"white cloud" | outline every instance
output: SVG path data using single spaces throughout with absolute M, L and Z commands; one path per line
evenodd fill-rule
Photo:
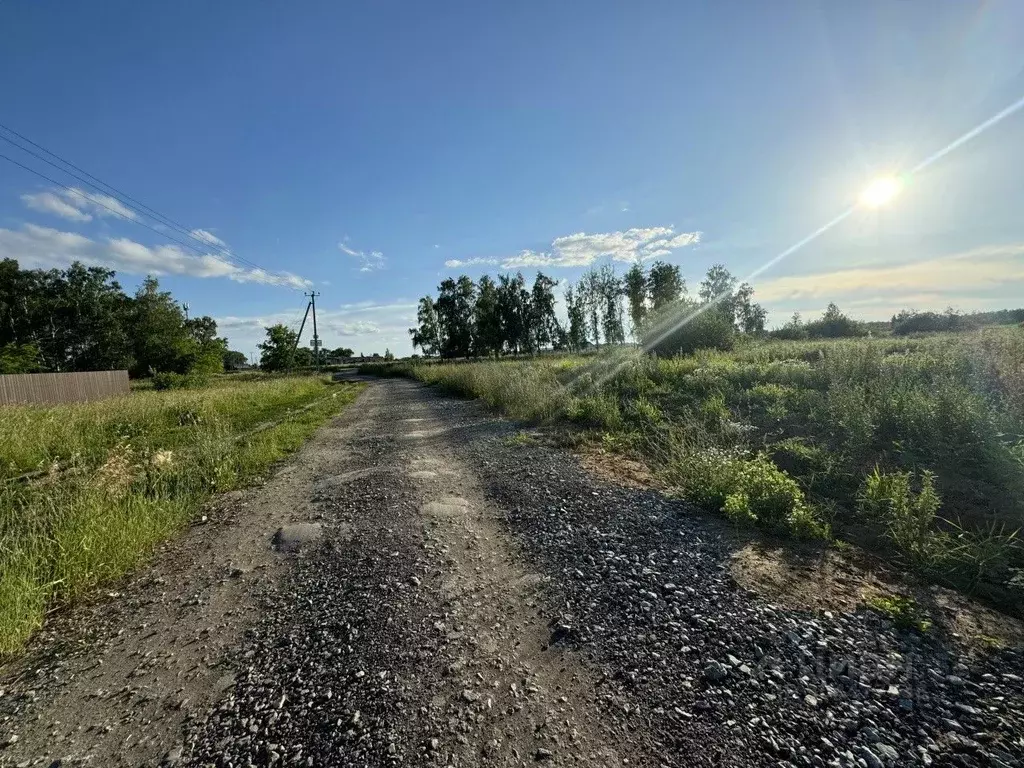
M 135 221 L 138 217 L 135 212 L 124 205 L 118 199 L 96 192 L 86 192 L 78 188 L 72 188 L 68 191 L 62 191 L 61 194 L 70 202 L 101 217 L 118 216 Z
M 359 272 L 369 272 L 383 269 L 385 262 L 384 254 L 379 251 L 372 251 L 366 252 L 353 249 L 344 242 L 339 242 L 337 247 L 345 254 L 359 260 Z
M 20 199 L 31 209 L 60 216 L 73 221 L 89 221 L 96 215 L 102 217 L 119 216 L 132 220 L 138 219 L 137 214 L 113 197 L 96 192 L 86 192 L 78 188 L 59 189 L 33 194 L 23 194 Z
M 517 255 L 500 260 L 475 258 L 463 260 L 452 259 L 445 262 L 445 266 L 451 268 L 483 264 L 499 264 L 506 269 L 529 267 L 565 268 L 589 266 L 600 258 L 608 257 L 615 261 L 630 263 L 666 256 L 676 249 L 700 242 L 700 232 L 676 233 L 673 227 L 645 227 L 607 233 L 578 233 L 555 238 L 547 251 L 524 250 Z
M 26 223 L 21 230 L 0 229 L 0 258 L 14 258 L 25 268 L 65 267 L 77 260 L 89 266 L 99 266 L 131 274 L 177 275 L 200 278 L 221 277 L 244 283 L 250 282 L 299 288 L 306 288 L 312 285 L 310 281 L 290 273 L 270 273 L 264 270 L 244 268 L 211 255 L 194 255 L 175 245 L 146 246 L 126 238 L 111 238 L 103 241 L 93 240 L 77 233 L 66 232 Z
M 445 266 L 449 268 L 456 268 L 465 266 L 484 265 L 497 265 L 501 263 L 501 261 L 497 259 L 479 258 L 464 259 L 466 260 L 450 259 L 445 261 Z
M 207 230 L 199 228 L 191 230 L 190 235 L 195 238 L 204 242 L 218 247 L 224 249 L 228 248 L 227 243 Z
M 53 214 L 73 221 L 86 222 L 92 220 L 92 215 L 84 212 L 52 192 L 42 192 L 35 194 L 22 194 L 21 198 L 25 205 L 31 209 L 41 212 Z

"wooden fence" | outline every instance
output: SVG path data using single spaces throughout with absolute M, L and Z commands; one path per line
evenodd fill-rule
M 129 393 L 129 382 L 127 370 L 68 373 L 51 373 L 0 375 L 0 405 L 27 403 L 66 403 L 99 400 Z

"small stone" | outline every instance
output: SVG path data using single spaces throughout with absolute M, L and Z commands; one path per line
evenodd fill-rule
M 473 703 L 477 701 L 480 697 L 477 693 L 468 689 L 463 690 L 461 695 L 463 700 L 469 703 Z
M 554 754 L 551 750 L 544 748 L 538 748 L 536 751 L 535 756 L 537 760 L 543 760 L 552 758 Z
M 705 668 L 704 673 L 705 678 L 712 682 L 720 682 L 729 676 L 729 669 L 719 662 L 713 661 Z
M 899 755 L 895 749 L 891 746 L 883 743 L 880 743 L 874 746 L 880 757 L 893 763 L 897 763 L 899 760 Z
M 884 768 L 884 765 L 878 756 L 868 748 L 861 746 L 861 753 L 864 759 L 867 764 L 868 768 Z

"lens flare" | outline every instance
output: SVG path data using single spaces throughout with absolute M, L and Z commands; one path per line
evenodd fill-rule
M 899 194 L 902 188 L 902 184 L 900 180 L 894 177 L 881 177 L 875 179 L 868 184 L 862 192 L 859 199 L 862 205 L 872 208 L 878 208 L 888 203 Z

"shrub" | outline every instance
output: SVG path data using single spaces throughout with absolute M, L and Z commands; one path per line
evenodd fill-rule
M 970 322 L 962 315 L 950 309 L 941 314 L 933 312 L 919 312 L 904 310 L 894 316 L 891 321 L 892 333 L 897 336 L 915 333 L 936 332 L 953 332 L 966 330 L 970 328 Z
M 699 305 L 692 302 L 680 301 L 661 314 L 644 335 L 644 347 L 658 355 L 667 356 L 679 354 L 691 354 L 700 349 L 730 350 L 734 346 L 736 332 L 732 320 L 727 313 L 717 306 Z
M 923 472 L 917 492 L 912 487 L 913 474 L 909 472 L 884 472 L 877 468 L 865 479 L 858 501 L 861 512 L 884 525 L 887 538 L 917 566 L 934 566 L 943 554 L 941 536 L 933 530 L 935 516 L 942 503 L 934 488 L 934 474 Z
M 152 379 L 153 389 L 158 390 L 185 389 L 194 389 L 202 387 L 209 383 L 209 377 L 196 373 L 183 374 L 170 372 L 160 372 L 153 375 Z
M 795 480 L 776 466 L 768 457 L 762 454 L 749 458 L 722 449 L 709 449 L 681 457 L 674 462 L 671 474 L 682 496 L 707 509 L 723 513 L 734 522 L 755 524 L 771 529 L 809 537 L 823 537 L 828 535 L 827 528 L 809 505 Z
M 808 337 L 813 339 L 853 337 L 866 335 L 867 331 L 861 323 L 853 320 L 841 312 L 834 303 L 829 305 L 822 317 L 816 321 L 808 323 L 804 326 Z

